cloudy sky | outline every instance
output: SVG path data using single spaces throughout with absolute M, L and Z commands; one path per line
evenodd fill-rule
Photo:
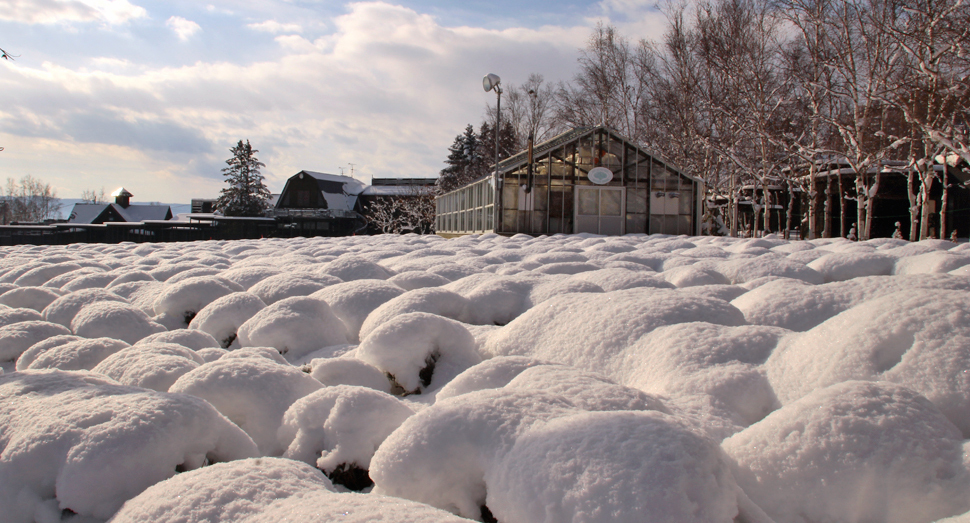
M 128 188 L 138 201 L 186 203 L 193 197 L 216 197 L 224 184 L 221 170 L 237 140 L 248 139 L 259 152 L 270 191 L 279 192 L 286 178 L 304 169 L 349 174 L 352 162 L 356 178 L 437 176 L 454 136 L 468 123 L 478 124 L 493 94 L 482 91 L 481 77 L 489 71 L 500 75 L 506 85 L 520 83 L 535 71 L 552 83 L 574 76 L 578 54 L 598 20 L 614 24 L 629 38 L 659 38 L 663 23 L 651 0 L 408 0 L 346 3 L 334 0 L 220 0 L 210 3 L 182 0 L 0 0 L 0 46 L 16 59 L 0 62 L 0 180 L 30 175 L 53 184 L 61 198 L 77 198 L 85 190 Z

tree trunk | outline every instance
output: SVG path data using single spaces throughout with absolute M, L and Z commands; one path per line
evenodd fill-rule
M 920 197 L 922 203 L 920 217 L 920 241 L 929 237 L 930 221 L 932 216 L 930 192 L 932 187 L 934 175 L 932 162 L 928 165 L 929 173 L 921 172 Z M 924 165 L 923 170 L 928 169 Z
M 827 176 L 825 182 L 824 196 L 825 198 L 823 205 L 823 223 L 822 238 L 832 238 L 832 229 L 831 225 L 832 219 L 831 190 L 831 176 Z
M 868 206 L 869 202 L 867 184 L 867 174 L 864 167 L 861 173 L 857 172 L 855 184 L 857 205 L 856 214 L 857 219 L 856 224 L 856 233 L 857 239 L 861 241 L 867 239 L 864 231 L 867 229 L 865 220 L 868 214 Z
M 846 237 L 846 213 L 845 196 L 841 170 L 840 168 L 837 174 L 838 178 L 839 204 L 840 210 L 840 237 Z
M 864 234 L 864 239 L 872 239 L 871 231 L 874 212 L 874 205 L 877 197 L 882 175 L 881 171 L 875 174 L 875 179 L 871 188 L 867 189 L 866 203 L 866 210 Z M 862 240 L 863 236 L 859 238 Z
M 914 191 L 914 185 L 917 174 L 916 166 L 911 166 L 907 173 L 907 193 L 910 205 L 909 210 L 910 214 L 909 241 L 916 241 L 918 237 L 918 226 L 920 206 L 920 199 L 918 193 Z
M 948 238 L 948 232 L 947 228 L 946 215 L 948 204 L 949 185 L 947 183 L 947 173 L 944 168 L 942 179 L 942 187 L 941 204 L 939 213 L 940 227 L 939 239 L 944 239 Z

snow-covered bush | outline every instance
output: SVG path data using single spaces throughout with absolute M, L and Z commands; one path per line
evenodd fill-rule
M 910 390 L 890 383 L 845 382 L 815 392 L 779 409 L 760 422 L 724 441 L 723 448 L 736 462 L 735 477 L 753 501 L 780 523 L 816 521 L 928 522 L 970 510 L 970 476 L 965 465 L 961 433 L 929 401 Z
M 396 316 L 376 329 L 361 343 L 356 352 L 356 357 L 383 371 L 392 383 L 392 390 L 399 394 L 419 394 L 426 391 L 438 389 L 466 369 L 480 362 L 481 358 L 476 350 L 474 338 L 459 322 L 431 314 L 417 312 Z
M 313 491 L 328 491 L 333 488 L 330 482 L 318 471 L 300 462 L 277 458 L 255 458 L 217 464 L 181 474 L 156 484 L 125 503 L 111 521 L 115 523 L 191 523 L 243 521 L 250 516 L 258 514 L 273 503 Z
M 320 348 L 347 343 L 348 338 L 345 326 L 324 301 L 314 298 L 298 296 L 284 299 L 264 308 L 240 326 L 237 332 L 239 344 L 243 347 L 264 346 L 273 347 L 293 361 Z
M 109 337 L 121 340 L 132 344 L 147 336 L 167 330 L 162 326 L 154 322 L 142 311 L 130 305 L 124 303 L 111 301 L 97 301 L 83 306 L 71 322 L 71 330 L 77 335 L 88 338 Z
M 205 400 L 249 434 L 256 443 L 262 455 L 280 456 L 286 448 L 277 441 L 277 431 L 281 424 L 284 413 L 296 400 L 321 388 L 321 384 L 295 367 L 280 364 L 261 357 L 246 358 L 223 358 L 203 365 L 182 375 L 170 388 L 170 392 L 189 394 Z
M 210 303 L 200 311 L 189 324 L 188 328 L 204 332 L 216 339 L 222 348 L 238 348 L 237 333 L 240 326 L 267 306 L 260 298 L 253 294 L 246 292 L 239 292 L 224 296 Z
M 106 520 L 126 501 L 150 486 L 176 474 L 177 470 L 190 470 L 209 462 L 226 461 L 254 456 L 257 449 L 249 437 L 204 401 L 188 396 L 163 393 L 119 385 L 109 378 L 88 372 L 26 371 L 0 375 L 0 427 L 0 448 L 4 449 L 0 467 L 0 500 L 4 520 L 13 523 L 60 520 L 62 514 Z
M 373 454 L 387 436 L 415 412 L 392 395 L 368 388 L 344 385 L 322 388 L 298 400 L 286 411 L 278 435 L 280 444 L 287 448 L 283 456 L 313 465 L 324 472 L 333 482 L 358 491 L 370 486 L 372 482 L 367 474 Z
M 122 384 L 165 392 L 173 385 L 178 378 L 203 364 L 204 360 L 193 351 L 177 344 L 161 342 L 141 342 L 130 347 L 121 349 L 107 357 L 91 370 L 114 379 Z

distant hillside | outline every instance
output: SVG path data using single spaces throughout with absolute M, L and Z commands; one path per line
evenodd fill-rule
M 144 202 L 132 201 L 131 204 L 144 205 L 163 205 L 170 206 L 172 210 L 173 216 L 183 213 L 191 212 L 191 204 L 174 204 L 154 202 Z M 67 220 L 75 204 L 82 203 L 81 199 L 60 198 L 59 200 L 61 205 L 58 217 L 57 218 Z

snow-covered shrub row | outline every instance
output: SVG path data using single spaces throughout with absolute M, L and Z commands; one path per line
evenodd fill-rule
M 396 236 L 113 245 L 19 246 L 0 250 L 0 520 L 20 523 L 134 521 L 496 521 L 504 523 L 629 521 L 786 523 L 970 521 L 970 245 L 947 242 L 748 239 L 653 236 L 471 236 L 455 239 L 410 235 Z

